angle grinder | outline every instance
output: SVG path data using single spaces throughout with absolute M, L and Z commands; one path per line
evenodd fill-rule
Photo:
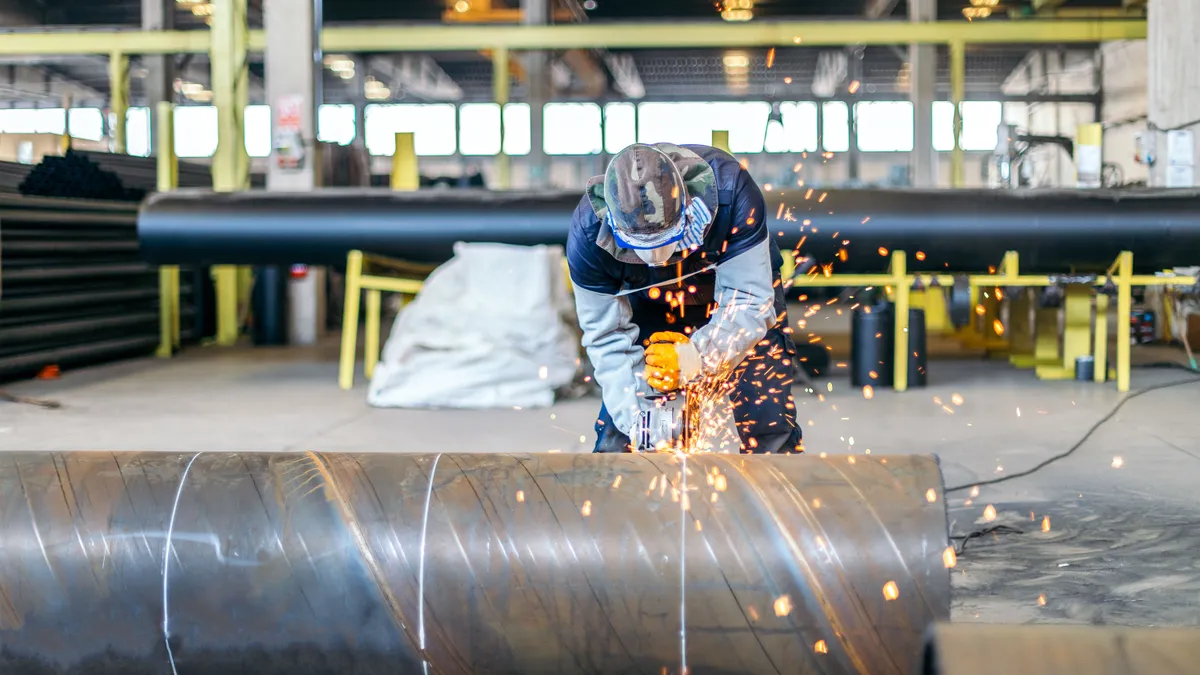
M 687 403 L 688 396 L 685 388 L 675 392 L 650 395 L 645 398 L 653 403 L 653 407 L 642 411 L 633 430 L 632 439 L 635 450 L 641 452 L 668 451 L 687 447 L 688 438 Z

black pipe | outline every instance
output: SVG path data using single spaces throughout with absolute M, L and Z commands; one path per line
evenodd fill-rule
M 839 673 L 906 674 L 918 662 L 929 622 L 949 619 L 950 591 L 948 542 L 940 470 L 931 456 L 828 457 L 644 454 L 500 454 L 74 453 L 5 453 L 0 460 L 0 672 L 27 673 L 277 673 L 281 675 L 531 673 Z
M 798 251 L 841 272 L 879 272 L 887 268 L 888 258 L 878 250 L 906 250 L 912 271 L 981 270 L 998 263 L 1007 250 L 1019 251 L 1023 271 L 1057 272 L 1106 268 L 1122 250 L 1132 251 L 1139 271 L 1194 263 L 1200 256 L 1200 192 L 1193 190 L 1087 190 L 1069 191 L 965 190 L 801 190 L 767 192 L 767 222 L 781 249 L 793 249 L 804 239 Z M 155 195 L 144 203 L 137 222 L 144 259 L 157 264 L 343 264 L 347 251 L 355 249 L 422 262 L 447 261 L 456 241 L 496 242 L 523 245 L 563 243 L 582 192 L 525 193 L 464 190 L 403 193 L 366 189 L 326 189 L 301 194 L 256 192 L 228 193 L 185 191 Z

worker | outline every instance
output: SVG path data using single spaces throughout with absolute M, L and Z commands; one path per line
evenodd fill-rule
M 604 175 L 590 179 L 574 215 L 567 246 L 568 265 L 585 346 L 604 400 L 597 420 L 595 453 L 648 449 L 630 444 L 650 422 L 655 392 L 673 392 L 702 378 L 728 378 L 735 383 L 729 396 L 743 452 L 802 452 L 800 427 L 796 426 L 791 391 L 796 351 L 786 326 L 784 290 L 780 274 L 783 257 L 767 229 L 764 199 L 756 183 L 733 156 L 712 146 L 659 144 L 628 146 L 612 159 Z

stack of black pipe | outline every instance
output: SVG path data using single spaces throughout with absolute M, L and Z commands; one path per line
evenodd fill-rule
M 0 195 L 0 381 L 31 377 L 49 366 L 68 368 L 153 352 L 159 341 L 159 297 L 157 268 L 144 262 L 139 255 L 136 224 L 137 202 L 93 201 Z M 184 340 L 192 337 L 196 331 L 193 291 L 198 286 L 192 273 L 181 274 L 181 323 Z

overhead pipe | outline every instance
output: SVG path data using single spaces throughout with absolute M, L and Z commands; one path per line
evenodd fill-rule
M 239 672 L 558 673 L 743 673 L 748 672 L 909 673 L 919 660 L 927 625 L 949 618 L 948 538 L 941 474 L 934 458 L 919 456 L 852 456 L 830 457 L 645 454 L 526 454 L 76 453 L 4 453 L 0 464 L 0 671 L 85 672 L 103 665 L 125 671 L 191 674 Z
M 832 264 L 832 272 L 878 272 L 887 268 L 889 250 L 907 251 L 910 272 L 981 270 L 998 263 L 1007 250 L 1019 252 L 1023 273 L 1105 270 L 1122 251 L 1132 251 L 1137 270 L 1147 272 L 1194 263 L 1200 256 L 1200 190 L 828 190 L 800 188 L 766 193 L 766 222 L 780 249 L 792 249 L 815 263 Z M 443 262 L 452 256 L 454 242 L 465 241 L 528 245 L 564 243 L 582 192 L 493 192 L 468 190 L 402 193 L 377 190 L 327 190 L 280 196 L 257 192 L 231 194 L 185 191 L 153 196 L 144 203 L 138 221 L 143 256 L 154 264 L 282 264 L 286 261 L 341 265 L 348 251 L 356 249 L 418 262 Z

